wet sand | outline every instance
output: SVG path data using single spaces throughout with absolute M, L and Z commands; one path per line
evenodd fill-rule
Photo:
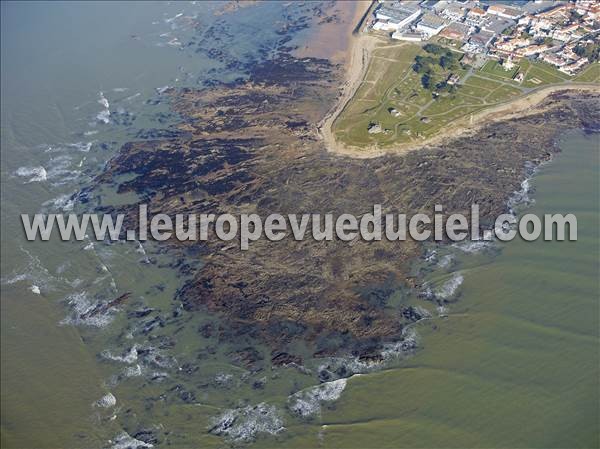
M 319 131 L 326 145 L 327 150 L 334 153 L 345 154 L 349 154 L 344 147 L 345 146 L 337 142 L 332 131 L 333 124 L 337 118 L 352 98 L 365 78 L 371 55 L 373 50 L 381 40 L 377 37 L 364 34 L 350 35 L 351 31 L 347 31 L 346 38 L 349 43 L 347 51 L 345 81 L 342 87 L 342 91 L 341 95 L 334 106 L 331 110 L 318 125 Z M 372 2 L 361 2 L 362 7 L 357 9 L 355 16 L 356 20 L 355 24 L 361 20 L 368 8 L 372 6 Z M 360 157 L 359 153 L 353 152 L 353 156 Z
M 348 67 L 352 66 L 349 62 L 354 39 L 354 35 L 350 38 L 352 31 L 359 22 L 366 11 L 372 4 L 372 0 L 359 0 L 357 1 L 336 3 L 328 10 L 328 14 L 334 14 L 335 20 L 331 22 L 324 24 L 324 26 L 317 27 L 313 37 L 309 39 L 304 47 L 296 51 L 296 55 L 300 57 L 314 57 L 327 59 L 335 63 L 345 64 Z

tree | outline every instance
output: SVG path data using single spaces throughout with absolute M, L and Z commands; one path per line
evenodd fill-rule
M 592 44 L 586 45 L 578 44 L 573 50 L 575 54 L 579 56 L 588 58 L 590 62 L 598 61 L 600 54 L 600 44 Z
M 422 62 L 418 61 L 414 63 L 412 67 L 415 72 L 418 73 L 425 73 L 427 70 L 427 68 Z
M 439 64 L 442 68 L 447 69 L 451 67 L 453 65 L 454 61 L 452 57 L 448 57 L 447 55 L 444 55 L 440 57 Z
M 439 55 L 441 54 L 445 51 L 444 47 L 441 46 L 436 44 L 428 43 L 422 48 L 427 52 L 435 55 Z
M 436 63 L 435 59 L 428 57 L 420 56 L 416 56 L 415 59 L 415 64 L 413 64 L 413 70 L 417 73 L 425 73 L 430 71 L 431 69 L 431 65 Z
M 424 89 L 431 90 L 433 83 L 431 77 L 432 76 L 428 73 L 424 73 L 422 77 L 421 78 L 421 83 Z

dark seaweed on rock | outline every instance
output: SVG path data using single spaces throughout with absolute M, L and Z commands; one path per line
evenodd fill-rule
M 323 80 L 323 76 L 330 71 L 330 65 L 328 61 L 323 59 L 313 58 L 298 59 L 286 53 L 276 59 L 264 61 L 253 66 L 250 79 L 254 82 L 259 83 L 270 83 L 282 85 L 293 83 Z
M 156 140 L 145 142 L 130 142 L 124 145 L 118 155 L 110 161 L 106 172 L 97 181 L 108 182 L 114 175 L 133 173 L 139 176 L 119 184 L 118 193 L 132 191 L 147 198 L 157 193 L 170 196 L 197 191 L 203 191 L 211 195 L 230 190 L 238 183 L 242 183 L 248 180 L 248 176 L 241 170 L 232 173 L 225 168 L 235 165 L 239 166 L 250 159 L 248 148 L 258 145 L 258 141 L 248 139 L 178 140 Z M 221 177 L 214 175 L 222 171 Z
M 178 127 L 183 134 L 152 140 L 127 143 L 109 164 L 96 183 L 117 183 L 120 192 L 134 191 L 148 201 L 150 210 L 165 213 L 230 213 L 253 212 L 262 215 L 313 212 L 352 213 L 358 216 L 371 211 L 373 204 L 381 204 L 386 213 L 432 212 L 434 204 L 443 204 L 445 213 L 470 213 L 471 203 L 479 204 L 483 225 L 490 225 L 494 217 L 507 211 L 507 201 L 531 168 L 548 159 L 558 150 L 554 140 L 565 130 L 578 127 L 599 128 L 598 96 L 583 97 L 573 92 L 550 96 L 541 106 L 540 112 L 523 118 L 490 124 L 473 135 L 458 138 L 441 147 L 425 149 L 400 156 L 391 155 L 367 160 L 355 160 L 325 153 L 314 129 L 338 94 L 330 85 L 339 77 L 338 69 L 321 60 L 296 58 L 284 53 L 275 58 L 252 65 L 251 81 L 217 85 L 210 89 L 182 89 L 171 93 L 171 105 L 182 119 Z M 275 365 L 298 364 L 303 361 L 291 348 L 297 343 L 307 344 L 315 356 L 348 354 L 374 361 L 385 342 L 401 340 L 403 327 L 419 319 L 417 309 L 388 306 L 390 296 L 396 289 L 415 287 L 418 281 L 411 277 L 411 263 L 425 251 L 419 242 L 355 241 L 350 244 L 338 241 L 320 242 L 308 239 L 298 242 L 289 237 L 277 243 L 260 240 L 252 243 L 248 251 L 240 251 L 234 242 L 209 241 L 192 243 L 165 242 L 173 250 L 184 245 L 202 248 L 204 267 L 181 286 L 175 298 L 187 311 L 206 310 L 224 319 L 218 330 L 218 340 L 260 339 L 273 350 L 270 358 L 248 346 L 230 355 L 238 364 L 261 370 L 266 360 Z M 116 175 L 129 173 L 138 176 L 119 183 Z M 122 208 L 132 222 L 135 217 L 135 207 Z M 149 320 L 144 328 L 159 326 L 161 322 Z M 217 330 L 204 328 L 200 334 L 212 335 Z

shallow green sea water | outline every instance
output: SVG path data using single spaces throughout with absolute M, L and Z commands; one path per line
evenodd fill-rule
M 541 168 L 533 180 L 536 203 L 525 211 L 539 215 L 547 213 L 575 213 L 578 220 L 578 242 L 513 241 L 503 245 L 501 254 L 487 263 L 465 267 L 461 298 L 451 307 L 448 318 L 425 322 L 419 327 L 422 350 L 397 368 L 352 378 L 340 400 L 322 415 L 320 439 L 304 434 L 290 441 L 290 446 L 358 447 L 362 448 L 399 447 L 524 447 L 598 447 L 599 423 L 599 223 L 599 136 L 575 133 L 562 141 L 563 152 L 551 163 Z
M 122 312 L 110 325 L 98 329 L 63 322 L 69 310 L 66 300 L 76 293 L 103 294 L 112 279 L 120 292 L 131 291 L 138 302 L 167 312 L 181 280 L 167 268 L 143 263 L 136 247 L 98 247 L 96 252 L 58 242 L 23 244 L 18 213 L 40 211 L 44 204 L 85 185 L 85 180 L 60 183 L 62 172 L 52 173 L 52 161 L 68 155 L 72 160 L 67 168 L 82 171 L 82 177 L 93 175 L 121 142 L 134 138 L 137 127 L 157 126 L 152 106 L 144 103 L 164 84 L 181 85 L 194 81 L 178 78 L 210 68 L 213 62 L 161 45 L 182 3 L 95 3 L 92 11 L 80 4 L 3 4 L 3 64 L 2 139 L 2 275 L 0 308 L 2 339 L 2 447 L 107 447 L 124 428 L 131 432 L 144 425 L 168 429 L 173 447 L 226 447 L 224 439 L 206 432 L 212 418 L 226 408 L 266 402 L 284 410 L 290 391 L 317 381 L 290 367 L 271 374 L 267 389 L 255 391 L 249 382 L 227 388 L 197 388 L 196 403 L 168 402 L 150 408 L 148 398 L 161 396 L 168 387 L 140 376 L 111 384 L 114 375 L 137 365 L 106 361 L 102 351 L 121 354 L 134 343 L 123 336 L 134 326 Z M 599 237 L 598 136 L 571 135 L 564 141 L 564 152 L 537 174 L 534 213 L 576 213 L 580 223 L 578 243 L 510 242 L 498 257 L 466 255 L 458 266 L 465 279 L 459 301 L 449 308 L 448 316 L 418 325 L 421 347 L 417 355 L 380 372 L 352 377 L 340 400 L 324 407 L 322 415 L 304 423 L 284 413 L 286 431 L 273 438 L 259 435 L 255 447 L 598 447 L 598 301 Z M 181 362 L 195 359 L 199 350 L 214 342 L 200 340 L 197 330 L 204 316 L 187 317 L 172 354 Z M 244 373 L 224 355 L 229 348 L 220 348 L 213 360 L 203 360 L 197 377 L 179 377 L 175 368 L 169 374 L 193 387 L 221 372 L 232 373 L 238 381 Z M 137 126 L 127 129 L 97 123 L 99 91 L 103 91 L 111 104 L 137 114 Z M 48 181 L 35 182 L 16 174 L 21 167 L 48 167 Z M 250 10 L 226 20 L 264 24 L 261 10 Z M 117 409 L 100 410 L 92 404 L 109 391 L 117 397 Z M 209 12 L 198 4 L 202 24 L 214 20 Z M 91 150 L 83 151 L 68 145 L 95 142 Z M 115 142 L 111 150 L 98 149 L 100 142 Z M 240 30 L 241 36 L 257 34 L 252 27 Z M 102 265 L 111 267 L 110 280 L 102 270 Z M 32 292 L 33 283 L 41 288 L 41 295 Z

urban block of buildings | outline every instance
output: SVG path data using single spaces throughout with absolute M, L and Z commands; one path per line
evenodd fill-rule
M 570 75 L 576 74 L 591 62 L 577 47 L 600 44 L 600 2 L 591 0 L 550 1 L 536 0 L 527 1 L 457 0 L 427 0 L 423 1 L 401 0 L 379 0 L 369 27 L 374 31 L 386 33 L 393 39 L 416 42 L 427 41 L 437 36 L 453 41 L 467 54 L 485 58 L 493 58 L 503 61 L 504 66 L 510 65 L 515 58 L 526 58 L 543 61 Z

